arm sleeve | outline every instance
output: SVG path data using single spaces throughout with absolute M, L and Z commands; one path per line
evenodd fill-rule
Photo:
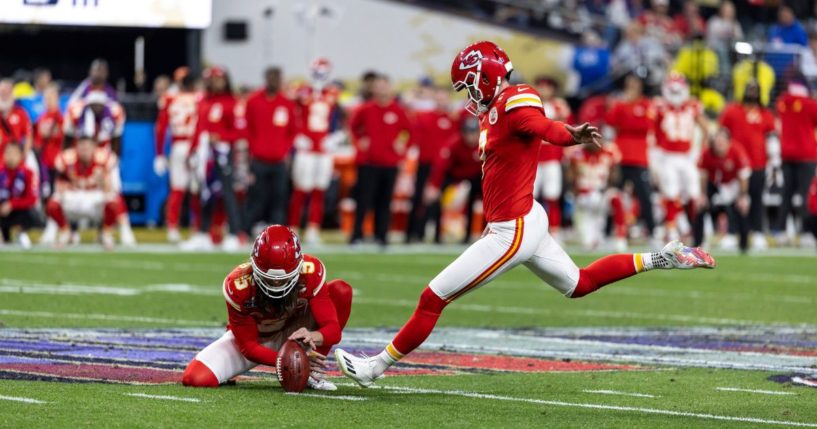
M 540 139 L 557 146 L 571 146 L 577 144 L 562 122 L 554 121 L 546 117 L 540 109 L 534 108 L 523 107 L 514 109 L 508 113 L 507 117 L 510 122 L 511 129 L 519 133 L 535 137 L 537 141 Z
M 323 337 L 323 346 L 329 346 L 334 345 L 340 342 L 341 338 L 341 330 L 339 322 L 337 318 L 337 311 L 333 304 L 329 295 L 328 288 L 324 287 L 309 302 L 310 311 L 318 326 L 317 331 L 321 333 Z
M 275 366 L 277 356 L 277 352 L 260 344 L 256 321 L 250 316 L 241 314 L 228 303 L 228 311 L 230 328 L 234 334 L 236 342 L 242 355 L 251 361 L 261 364 L 271 366 Z

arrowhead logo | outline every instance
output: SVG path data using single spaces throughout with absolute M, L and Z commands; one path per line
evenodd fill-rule
M 463 57 L 462 56 L 461 61 L 459 67 L 460 70 L 464 70 L 477 67 L 480 61 L 483 57 L 482 53 L 476 50 L 472 50 Z

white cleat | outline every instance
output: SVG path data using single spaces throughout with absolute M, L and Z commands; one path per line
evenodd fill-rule
M 167 231 L 167 241 L 175 244 L 180 243 L 182 239 L 181 234 L 178 228 L 169 228 Z
M 179 244 L 182 251 L 208 251 L 213 249 L 213 244 L 208 234 L 203 233 L 195 233 L 192 237 L 185 241 Z
M 46 223 L 45 229 L 44 229 L 40 239 L 40 244 L 45 245 L 51 245 L 56 244 L 57 240 L 57 236 L 59 231 L 59 228 L 57 224 L 54 220 L 49 218 Z
M 137 243 L 133 232 L 131 228 L 129 223 L 120 225 L 119 232 L 120 242 L 123 246 L 131 248 L 136 247 Z
M 227 235 L 224 239 L 221 245 L 222 250 L 228 252 L 236 252 L 241 250 L 241 246 L 240 241 L 238 237 L 234 235 Z
M 670 242 L 661 250 L 661 254 L 670 264 L 669 268 L 685 269 L 704 268 L 712 269 L 716 267 L 715 261 L 709 253 L 698 247 L 689 247 L 684 245 L 679 241 L 675 240 Z
M 335 357 L 338 367 L 342 373 L 353 380 L 363 388 L 367 388 L 373 384 L 382 375 L 374 376 L 374 368 L 376 364 L 374 358 L 360 358 L 344 351 L 339 348 L 335 350 Z
M 337 390 L 337 386 L 335 384 L 328 380 L 315 375 L 310 375 L 307 384 L 307 388 L 314 390 L 323 391 L 333 391 Z
M 304 238 L 304 243 L 310 245 L 317 245 L 321 244 L 321 240 L 319 230 L 318 228 L 312 226 L 308 226 Z
M 758 251 L 763 251 L 768 250 L 768 242 L 764 233 L 757 232 L 753 234 L 751 242 L 752 249 Z
M 22 249 L 27 250 L 31 249 L 32 245 L 32 242 L 30 238 L 27 233 L 23 232 L 20 232 L 17 237 L 17 240 Z
M 101 233 L 100 240 L 102 245 L 105 250 L 109 251 L 113 250 L 115 242 L 112 233 L 108 231 L 104 231 Z

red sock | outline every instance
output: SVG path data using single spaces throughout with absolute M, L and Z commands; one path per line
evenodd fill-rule
M 310 224 L 320 226 L 322 223 L 323 218 L 324 202 L 324 191 L 315 189 L 311 193 L 310 199 L 309 216 L 308 221 Z
M 182 204 L 184 196 L 184 191 L 180 190 L 171 190 L 167 201 L 166 214 L 166 223 L 168 228 L 178 228 Z
M 614 195 L 610 201 L 612 212 L 612 218 L 614 229 L 614 233 L 617 238 L 626 237 L 626 215 L 622 200 L 619 195 Z
M 561 225 L 561 207 L 558 199 L 547 199 L 545 201 L 547 208 L 547 213 L 549 220 L 549 226 L 550 230 L 559 229 Z
M 182 378 L 182 385 L 190 387 L 218 387 L 219 383 L 217 378 L 213 372 L 205 365 L 197 359 L 193 359 L 184 371 Z
M 118 200 L 105 203 L 103 214 L 103 227 L 111 227 L 116 223 L 117 219 L 121 212 L 121 207 Z
M 47 216 L 55 221 L 61 230 L 67 226 L 67 222 L 63 211 L 60 204 L 52 199 L 47 202 L 46 207 L 46 212 Z
M 418 347 L 425 341 L 432 331 L 443 310 L 448 303 L 438 296 L 427 286 L 420 297 L 418 305 L 413 314 L 406 324 L 400 330 L 386 350 L 391 355 L 394 360 L 398 360 Z
M 618 254 L 606 256 L 597 260 L 584 268 L 580 269 L 579 281 L 570 298 L 579 298 L 595 291 L 606 285 L 629 277 L 637 273 L 633 254 Z
M 221 243 L 223 238 L 224 228 L 226 221 L 226 212 L 222 201 L 218 201 L 215 206 L 213 212 L 213 216 L 211 226 L 209 232 L 213 243 L 217 244 Z
M 680 211 L 680 203 L 676 200 L 664 199 L 665 213 L 665 222 L 668 224 L 674 225 L 678 214 Z
M 195 231 L 199 231 L 201 224 L 201 202 L 199 196 L 191 194 L 190 201 L 190 208 L 192 219 L 192 229 Z
M 341 330 L 345 328 L 351 313 L 352 297 L 352 288 L 349 284 L 342 280 L 337 279 L 329 282 L 324 286 L 328 288 L 330 298 L 334 305 Z M 326 356 L 331 349 L 332 345 L 325 345 L 317 348 L 317 352 Z
M 294 189 L 291 197 L 289 211 L 289 217 L 288 221 L 290 226 L 297 229 L 300 225 L 301 216 L 307 195 L 305 191 Z

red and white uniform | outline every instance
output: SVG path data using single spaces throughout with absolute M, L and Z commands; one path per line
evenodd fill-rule
M 751 173 L 751 163 L 743 148 L 733 141 L 725 155 L 719 157 L 710 147 L 703 152 L 697 166 L 706 173 L 707 181 L 716 187 L 717 192 L 712 197 L 711 205 L 730 205 L 736 201 L 740 191 L 740 180 L 748 180 Z
M 259 365 L 275 366 L 278 350 L 291 333 L 302 327 L 322 333 L 326 350 L 340 341 L 342 328 L 336 304 L 338 300 L 333 295 L 333 283 L 342 281 L 326 282 L 326 272 L 323 263 L 316 257 L 305 254 L 297 286 L 297 301 L 292 309 L 286 310 L 267 305 L 259 296 L 253 276 L 252 264 L 246 263 L 237 266 L 223 281 L 223 291 L 228 313 L 228 327 L 224 335 L 198 353 L 195 358 L 211 370 L 220 384 Z
M 696 153 L 694 142 L 696 136 L 697 120 L 703 113 L 703 106 L 695 100 L 689 100 L 678 106 L 674 106 L 664 101 L 656 102 L 655 131 L 657 149 L 655 162 L 650 163 L 659 177 L 659 187 L 664 197 L 670 200 L 688 200 L 697 198 L 700 194 L 700 185 L 698 172 L 695 161 Z
M 187 165 L 187 160 L 191 145 L 196 129 L 198 116 L 197 111 L 200 96 L 192 92 L 179 92 L 172 95 L 167 95 L 160 103 L 160 108 L 156 126 L 156 155 L 163 155 L 165 151 L 165 145 L 169 134 L 171 144 L 168 162 L 171 190 L 185 191 L 189 189 L 192 177 Z
M 307 93 L 300 101 L 296 107 L 301 111 L 298 116 L 300 136 L 296 142 L 297 151 L 294 157 L 292 174 L 294 186 L 302 191 L 309 192 L 313 190 L 325 191 L 329 186 L 333 172 L 333 154 L 335 143 L 331 129 L 333 117 L 338 109 L 336 91 L 329 89 L 318 90 L 310 87 Z
M 574 174 L 574 190 L 576 194 L 576 222 L 582 245 L 586 248 L 593 248 L 602 243 L 605 233 L 605 228 L 611 205 L 612 200 L 619 197 L 616 190 L 608 187 L 611 171 L 620 163 L 621 155 L 615 145 L 609 145 L 603 149 L 595 151 L 588 150 L 584 148 L 572 152 L 570 156 L 571 169 Z
M 0 161 L 2 163 L 6 144 L 12 142 L 19 144 L 26 144 L 27 140 L 31 138 L 32 134 L 32 126 L 31 121 L 27 113 L 22 107 L 15 105 L 11 109 L 7 116 L 0 113 Z
M 110 99 L 105 105 L 105 109 L 100 117 L 95 117 L 91 111 L 87 103 L 81 98 L 69 104 L 66 110 L 64 117 L 63 130 L 65 135 L 72 136 L 76 138 L 80 135 L 93 137 L 101 147 L 105 148 L 110 147 L 111 139 L 123 136 L 125 121 L 125 112 L 121 104 Z
M 562 194 L 563 188 L 562 162 L 564 157 L 564 148 L 542 141 L 538 159 L 539 160 L 534 188 L 534 196 L 538 198 L 540 197 L 546 200 L 558 200 Z M 543 104 L 546 116 L 556 121 L 566 122 L 570 123 L 572 113 L 566 101 L 560 98 L 556 98 L 543 102 Z
M 34 128 L 34 148 L 40 152 L 40 156 L 43 163 L 48 169 L 54 169 L 57 157 L 62 149 L 64 137 L 62 128 L 63 120 L 63 116 L 59 110 L 53 110 L 51 111 L 46 111 L 38 120 Z
M 54 192 L 47 205 L 47 213 L 61 227 L 65 227 L 68 221 L 75 221 L 85 218 L 108 225 L 112 225 L 117 217 L 123 210 L 121 200 L 114 187 L 115 180 L 113 176 L 117 170 L 117 158 L 108 148 L 97 148 L 92 157 L 91 162 L 86 164 L 81 162 L 74 147 L 60 152 L 55 161 L 55 168 L 57 175 Z
M 548 232 L 548 218 L 542 206 L 534 201 L 533 190 L 538 161 L 538 154 L 542 140 L 561 146 L 574 145 L 574 139 L 561 122 L 552 121 L 546 117 L 542 103 L 534 89 L 527 85 L 515 85 L 506 88 L 494 98 L 487 113 L 480 115 L 480 147 L 483 163 L 483 204 L 489 232 L 470 247 L 430 282 L 429 287 L 437 296 L 449 302 L 483 285 L 519 264 L 523 264 L 544 281 L 564 294 L 569 296 L 577 286 L 579 279 L 579 269 Z

